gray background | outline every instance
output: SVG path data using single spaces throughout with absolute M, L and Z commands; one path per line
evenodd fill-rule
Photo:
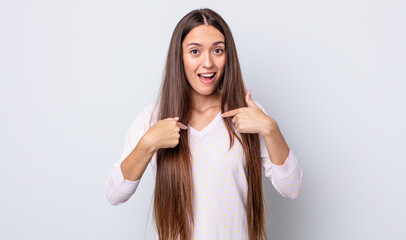
M 235 39 L 247 88 L 253 90 L 252 97 L 262 103 L 269 114 L 277 121 L 286 140 L 298 158 L 304 172 L 304 190 L 297 200 L 283 198 L 264 177 L 264 184 L 268 209 L 267 231 L 272 240 L 305 239 L 405 239 L 405 205 L 405 110 L 400 106 L 405 104 L 406 22 L 404 1 L 317 0 L 305 1 L 128 1 L 73 0 L 67 1 L 22 1 L 0 0 L 0 146 L 0 239 L 153 239 L 155 235 L 150 208 L 154 184 L 152 170 L 148 167 L 136 192 L 126 204 L 112 207 L 107 201 L 104 190 L 107 173 L 120 156 L 126 131 L 143 107 L 156 98 L 171 34 L 177 22 L 187 13 L 195 8 L 209 7 L 221 14 L 230 26 Z

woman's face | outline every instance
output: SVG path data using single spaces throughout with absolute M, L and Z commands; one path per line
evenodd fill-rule
M 194 93 L 192 94 L 208 95 L 212 94 L 216 89 L 223 74 L 226 60 L 225 43 L 225 39 L 222 33 L 214 27 L 209 25 L 199 25 L 191 30 L 186 36 L 182 44 L 183 54 L 184 68 L 188 82 L 193 87 Z

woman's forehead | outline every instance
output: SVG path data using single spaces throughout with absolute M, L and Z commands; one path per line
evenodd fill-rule
M 224 43 L 225 41 L 224 35 L 216 28 L 214 26 L 210 25 L 201 25 L 194 27 L 186 36 L 183 42 L 184 47 L 191 45 L 203 46 L 207 46 L 210 47 L 214 44 Z

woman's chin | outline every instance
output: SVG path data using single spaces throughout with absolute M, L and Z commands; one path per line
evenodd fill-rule
M 216 88 L 203 88 L 199 89 L 195 89 L 195 93 L 197 93 L 199 95 L 205 96 L 209 96 L 215 94 L 216 94 Z

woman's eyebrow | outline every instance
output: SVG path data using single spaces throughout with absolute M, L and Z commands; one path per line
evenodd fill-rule
M 217 45 L 221 43 L 225 45 L 225 42 L 223 41 L 217 41 L 213 43 L 212 46 Z M 200 43 L 196 43 L 192 42 L 193 43 L 189 43 L 187 46 L 191 45 L 202 46 Z

